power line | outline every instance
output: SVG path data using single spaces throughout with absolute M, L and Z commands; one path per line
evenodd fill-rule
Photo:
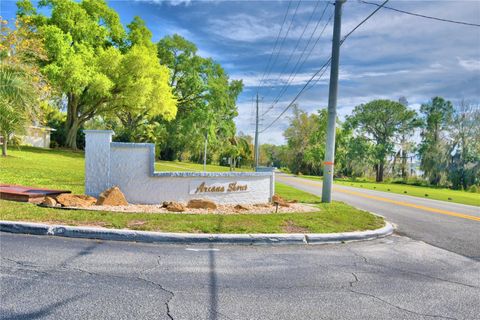
M 295 97 L 284 109 L 270 124 L 261 131 L 261 133 L 265 131 L 269 128 L 284 115 L 286 111 L 290 108 L 306 89 L 307 87 L 320 72 L 330 64 L 332 57 L 330 57 L 322 66 L 307 82 L 297 94 Z M 356 26 L 352 30 L 346 34 L 340 42 L 340 45 L 356 30 L 368 20 L 386 4 L 390 0 L 385 0 L 382 4 L 364 19 Z M 323 75 L 325 71 L 321 74 Z
M 423 18 L 435 20 L 439 21 L 452 23 L 470 26 L 473 26 L 480 27 L 480 24 L 478 24 L 467 22 L 436 17 L 430 16 L 425 15 L 411 12 L 395 8 L 387 6 L 384 6 L 385 9 L 387 9 L 398 12 L 406 14 Z M 380 6 L 379 4 L 374 3 L 366 1 L 360 0 L 360 2 L 371 5 Z
M 281 78 L 281 76 L 286 69 L 298 47 L 308 27 L 309 26 L 316 11 L 320 2 L 318 0 L 311 14 L 310 15 L 309 19 L 302 32 L 300 36 L 297 40 L 296 43 L 291 52 L 288 59 L 284 65 L 282 70 L 280 71 L 279 76 L 277 80 L 278 82 Z
M 327 2 L 319 20 L 318 20 L 314 29 L 310 35 L 306 45 L 303 50 L 289 76 L 286 83 L 284 84 L 276 98 L 273 100 L 272 104 L 263 115 L 264 115 L 273 108 L 277 104 L 280 99 L 286 92 L 289 86 L 293 81 L 305 63 L 312 53 L 322 36 L 327 26 L 330 22 L 333 15 L 332 13 L 329 18 L 310 50 L 303 60 L 302 59 L 306 52 L 320 23 L 323 18 L 327 8 L 330 3 Z
M 281 27 L 278 34 L 273 48 L 268 61 L 264 72 L 258 86 L 257 87 L 257 94 L 258 92 L 260 87 L 264 79 L 274 53 L 278 43 L 278 41 L 282 32 L 284 25 L 285 24 L 292 1 L 289 1 L 289 3 L 282 22 Z
M 306 88 L 310 83 L 320 72 L 324 68 L 331 62 L 331 58 L 329 58 L 322 66 L 307 82 L 297 94 L 293 100 L 287 106 L 275 119 L 275 120 L 270 123 L 267 127 L 263 129 L 263 130 L 259 132 L 262 133 L 272 126 L 283 115 L 295 102 L 301 95 Z
M 340 45 L 356 30 L 364 23 L 368 20 L 386 4 L 389 0 L 385 0 L 381 5 L 378 5 L 377 9 L 376 9 L 364 19 L 355 27 L 348 33 L 346 34 L 340 42 Z
M 327 69 L 330 64 L 331 61 L 331 57 L 330 59 L 328 62 L 329 62 L 326 67 L 325 67 L 323 71 L 317 78 L 305 91 L 307 91 L 313 88 L 320 80 L 323 76 Z
M 344 36 L 340 42 L 340 47 L 346 39 L 356 30 L 372 16 L 382 8 L 389 0 L 385 0 L 381 5 L 376 5 L 379 7 L 376 9 L 364 19 L 355 27 L 349 32 Z M 307 91 L 309 90 L 317 84 L 323 75 L 324 71 L 317 79 L 308 89 L 307 87 Z
M 272 63 L 270 66 L 270 68 L 267 72 L 267 74 L 268 76 L 273 69 L 273 67 L 278 59 L 279 55 L 287 37 L 291 29 L 292 25 L 297 13 L 299 7 L 301 2 L 301 0 L 299 0 L 297 5 L 296 7 L 293 15 L 288 28 L 283 38 L 278 50 Z

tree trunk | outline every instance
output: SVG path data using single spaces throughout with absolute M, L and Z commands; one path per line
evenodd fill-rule
M 376 182 L 383 182 L 384 168 L 384 163 L 383 161 L 376 165 Z
M 401 157 L 402 164 L 401 175 L 402 173 L 402 177 L 405 181 L 408 177 L 408 174 L 406 168 L 407 170 L 407 153 L 403 152 L 403 149 L 402 152 L 402 159 Z
M 5 157 L 7 156 L 7 143 L 8 137 L 7 139 L 8 135 L 5 133 L 4 132 L 3 137 L 2 152 L 2 156 Z
M 78 98 L 73 94 L 68 94 L 67 115 L 67 119 L 65 124 L 66 128 L 67 135 L 65 143 L 67 147 L 77 150 L 77 146 L 76 142 L 77 136 L 77 132 L 80 125 L 78 117 Z
M 77 121 L 72 123 L 70 126 L 70 128 L 67 127 L 67 129 L 66 146 L 73 149 L 73 150 L 77 150 L 77 141 L 76 143 L 77 137 L 77 132 L 80 125 L 78 121 L 77 119 Z

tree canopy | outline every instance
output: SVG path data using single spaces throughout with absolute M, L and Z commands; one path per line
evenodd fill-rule
M 48 61 L 43 64 L 42 69 L 50 81 L 64 96 L 67 102 L 67 112 L 66 127 L 68 132 L 66 142 L 67 146 L 76 148 L 76 137 L 79 126 L 98 115 L 104 115 L 118 111 L 138 111 L 147 113 L 152 116 L 160 115 L 168 120 L 174 119 L 176 112 L 176 100 L 168 83 L 169 71 L 165 66 L 160 65 L 153 45 L 142 21 L 137 17 L 129 26 L 130 32 L 126 32 L 121 23 L 117 13 L 102 0 L 84 0 L 80 2 L 69 0 L 43 0 L 39 2 L 39 7 L 48 7 L 52 13 L 48 18 L 37 12 L 29 0 L 23 0 L 18 3 L 18 16 L 29 16 L 44 38 Z
M 185 155 L 193 160 L 198 160 L 202 158 L 205 137 L 208 135 L 209 146 L 211 151 L 220 153 L 223 147 L 228 148 L 231 144 L 231 138 L 235 136 L 236 130 L 234 119 L 238 114 L 236 103 L 237 98 L 243 88 L 242 82 L 238 80 L 230 80 L 223 68 L 211 58 L 204 58 L 198 55 L 196 46 L 184 38 L 176 34 L 162 39 L 157 43 L 158 56 L 161 62 L 168 66 L 170 70 L 170 83 L 178 103 L 178 112 L 175 120 L 165 124 L 167 133 L 165 142 L 162 146 L 162 157 L 166 159 L 177 159 Z
M 374 100 L 368 103 L 359 105 L 354 108 L 352 115 L 347 117 L 347 121 L 349 122 L 351 127 L 355 129 L 359 135 L 362 135 L 373 143 L 373 149 L 375 162 L 376 176 L 376 181 L 383 181 L 385 164 L 387 157 L 393 153 L 395 142 L 395 138 L 402 133 L 413 128 L 410 124 L 414 123 L 416 115 L 415 111 L 409 109 L 401 103 L 389 100 Z

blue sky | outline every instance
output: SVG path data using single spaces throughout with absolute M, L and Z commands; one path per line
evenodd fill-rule
M 265 80 L 261 80 L 289 5 L 289 1 L 193 1 L 183 0 L 161 1 L 109 1 L 110 6 L 119 12 L 122 22 L 126 25 L 138 14 L 153 32 L 155 42 L 167 34 L 177 33 L 192 41 L 198 46 L 200 55 L 213 58 L 222 64 L 232 79 L 243 79 L 245 87 L 238 101 L 239 115 L 236 121 L 238 130 L 249 134 L 253 133 L 253 116 L 252 99 L 258 87 L 263 110 L 268 110 L 288 79 L 324 9 L 325 13 L 313 37 L 315 41 L 333 11 L 333 5 L 323 2 L 304 1 L 291 3 L 283 31 L 277 46 L 277 51 L 291 22 L 291 27 L 276 60 Z M 387 10 L 381 10 L 342 44 L 341 52 L 338 112 L 341 118 L 350 113 L 354 106 L 378 98 L 386 98 L 395 100 L 404 95 L 414 109 L 438 94 L 455 102 L 463 98 L 476 103 L 480 103 L 480 28 L 423 19 Z M 291 100 L 310 77 L 330 55 L 331 47 L 332 25 L 330 22 L 303 65 L 304 53 L 297 76 L 291 80 L 291 84 L 272 109 L 264 115 L 262 125 L 269 124 Z M 395 1 L 391 0 L 388 5 L 408 11 L 439 17 L 476 23 L 480 23 L 480 1 Z M 310 112 L 327 106 L 329 70 L 320 80 L 298 100 L 299 107 Z M 347 33 L 376 7 L 350 0 L 345 3 L 343 13 L 342 34 Z M 282 133 L 288 124 L 288 112 L 267 133 L 260 136 L 261 143 L 284 143 Z M 15 1 L 1 1 L 1 15 L 5 18 L 12 18 L 15 13 Z M 313 46 L 313 40 L 307 48 L 308 53 Z

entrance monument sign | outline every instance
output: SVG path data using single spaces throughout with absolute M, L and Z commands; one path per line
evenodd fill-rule
M 103 191 L 113 186 L 117 186 L 121 189 L 129 203 L 140 204 L 160 204 L 166 201 L 174 201 L 187 202 L 192 199 L 205 198 L 220 204 L 246 204 L 265 203 L 269 202 L 274 193 L 274 172 L 156 172 L 154 168 L 155 158 L 154 144 L 148 143 L 130 143 L 112 142 L 113 130 L 85 130 L 86 144 L 85 148 L 86 166 L 85 178 L 86 194 L 96 197 Z

